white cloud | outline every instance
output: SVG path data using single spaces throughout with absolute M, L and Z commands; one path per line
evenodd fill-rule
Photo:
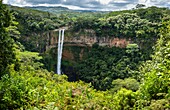
M 126 0 L 115 0 L 112 2 L 117 3 L 128 3 L 130 1 Z
M 82 9 L 89 10 L 89 9 L 96 10 L 113 11 L 114 10 L 131 9 L 135 7 L 138 3 L 143 4 L 147 6 L 155 6 L 166 7 L 170 7 L 170 0 L 3 0 L 3 3 L 14 5 L 21 6 L 54 6 L 62 6 L 67 7 L 71 9 L 78 9 L 78 10 Z
M 8 3 L 8 0 L 3 0 L 3 3 L 6 4 Z
M 5 4 L 18 5 L 22 5 L 20 6 L 25 5 L 30 5 L 24 0 L 3 0 L 3 3 Z
M 101 4 L 105 5 L 109 4 L 112 0 L 96 0 L 96 1 L 101 3 Z
M 168 6 L 170 4 L 170 0 L 138 0 L 138 3 L 146 5 L 147 7 L 152 6 L 156 6 L 161 7 Z
M 28 3 L 24 0 L 15 0 L 15 3 L 18 4 L 26 4 Z

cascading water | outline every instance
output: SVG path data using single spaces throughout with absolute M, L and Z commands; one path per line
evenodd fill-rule
M 59 34 L 58 43 L 58 53 L 57 66 L 57 74 L 59 74 L 60 76 L 61 72 L 61 65 L 62 53 L 63 47 L 64 35 L 64 31 L 66 30 L 63 29 L 61 30 L 59 30 Z

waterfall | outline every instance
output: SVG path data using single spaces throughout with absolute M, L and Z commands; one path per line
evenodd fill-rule
M 59 34 L 58 43 L 58 51 L 57 64 L 57 74 L 59 74 L 60 76 L 61 72 L 61 65 L 62 53 L 63 47 L 64 35 L 64 31 L 66 30 L 63 29 L 61 30 L 59 30 Z

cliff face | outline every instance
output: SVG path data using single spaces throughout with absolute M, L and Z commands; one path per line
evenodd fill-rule
M 130 43 L 133 42 L 130 39 L 114 37 L 115 36 L 102 37 L 98 37 L 96 36 L 94 31 L 92 30 L 86 30 L 82 32 L 78 32 L 73 34 L 71 32 L 67 31 L 65 31 L 64 45 L 63 52 L 63 59 L 68 60 L 75 61 L 82 60 L 84 56 L 88 51 L 91 46 L 96 43 L 100 46 L 105 46 L 112 47 L 114 46 L 124 48 Z M 52 31 L 48 33 L 47 32 L 48 40 L 46 48 L 47 50 L 51 48 L 56 47 L 58 43 L 58 31 Z M 86 52 L 85 50 L 86 48 Z
M 101 46 L 106 46 L 110 47 L 114 46 L 124 48 L 131 42 L 131 39 L 121 38 L 116 37 L 112 36 L 104 37 L 98 37 L 96 36 L 94 31 L 92 30 L 85 30 L 85 32 L 83 33 L 67 34 L 67 30 L 65 33 L 66 33 L 65 36 L 64 40 L 65 46 L 75 45 L 80 46 L 90 46 L 90 47 L 94 44 L 96 43 Z M 58 31 L 53 31 L 49 33 L 49 41 L 48 48 L 56 46 L 58 42 Z

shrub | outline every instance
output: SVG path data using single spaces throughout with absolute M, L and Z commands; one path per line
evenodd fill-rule
M 126 78 L 123 80 L 124 79 L 119 79 L 113 80 L 112 84 L 113 88 L 110 90 L 113 92 L 115 92 L 121 89 L 121 88 L 125 88 L 129 90 L 136 91 L 138 90 L 139 86 L 139 82 L 136 81 L 136 79 L 130 78 Z

